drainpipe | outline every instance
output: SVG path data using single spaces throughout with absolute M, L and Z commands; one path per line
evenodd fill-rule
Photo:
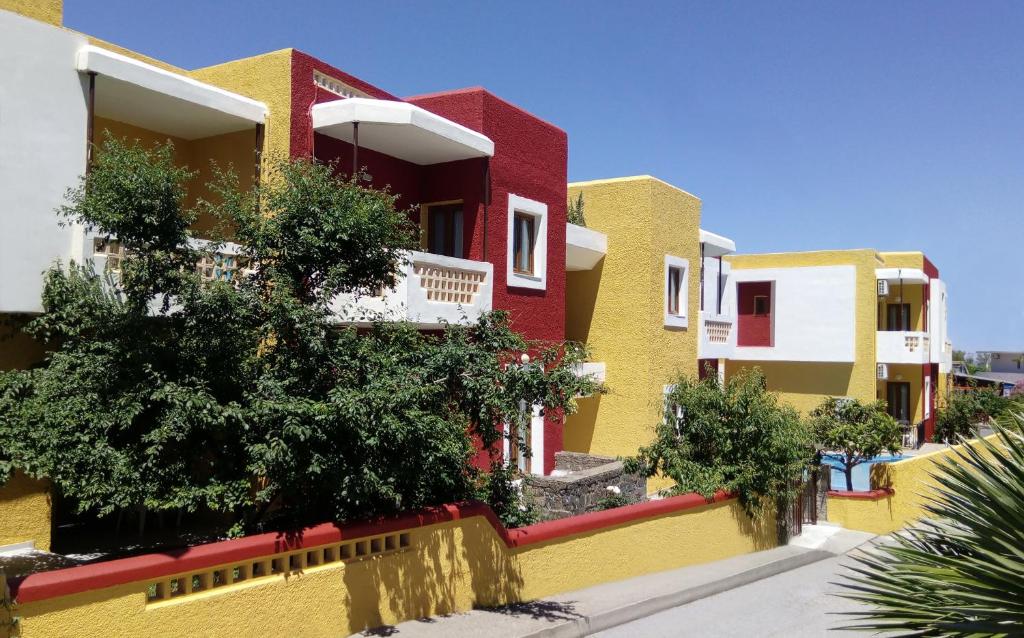
M 359 142 L 358 138 L 359 128 L 359 122 L 353 122 L 353 154 L 352 167 L 353 165 L 352 176 L 353 180 L 358 183 L 358 158 Z
M 717 259 L 718 263 L 717 290 L 717 314 L 721 316 L 722 308 L 722 298 L 723 294 L 722 279 L 722 257 L 720 254 Z
M 482 260 L 486 262 L 488 254 L 488 217 L 489 207 L 491 200 L 490 157 L 484 157 L 483 185 L 483 231 L 482 254 Z
M 264 142 L 265 130 L 265 124 L 259 122 L 256 126 L 255 155 L 254 180 L 254 187 L 259 188 L 261 180 L 262 151 Z
M 704 311 L 704 292 L 705 284 L 704 286 L 705 267 L 704 263 L 705 247 L 705 242 L 700 242 L 700 270 L 699 268 L 700 275 L 700 310 Z
M 95 102 L 95 94 L 96 72 L 88 72 L 89 81 L 87 103 L 87 143 L 86 166 L 86 178 L 91 172 L 93 160 L 94 134 Z

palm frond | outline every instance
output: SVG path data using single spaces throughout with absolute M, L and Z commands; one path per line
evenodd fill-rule
M 954 448 L 954 453 L 936 465 L 924 508 L 927 517 L 906 530 L 854 557 L 837 595 L 867 604 L 863 610 L 846 614 L 853 619 L 845 629 L 933 636 L 1024 636 L 1024 439 L 1019 432 L 1024 424 L 1024 415 L 1018 414 L 996 426 L 998 436 Z

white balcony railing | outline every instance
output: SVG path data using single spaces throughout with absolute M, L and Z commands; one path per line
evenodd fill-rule
M 876 339 L 876 358 L 879 363 L 892 363 L 923 364 L 930 362 L 930 341 L 928 333 L 924 332 L 890 331 L 878 331 Z
M 409 321 L 425 328 L 437 328 L 447 323 L 451 324 L 473 322 L 492 308 L 493 288 L 493 264 L 414 251 L 408 254 L 402 267 L 395 287 L 375 296 L 340 295 L 332 305 L 342 323 L 366 324 L 376 321 Z
M 394 288 L 382 291 L 379 295 L 339 295 L 331 305 L 340 323 L 370 324 L 375 321 L 409 321 L 425 328 L 437 328 L 447 323 L 451 324 L 472 322 L 492 309 L 493 265 L 488 263 L 418 252 L 409 252 L 400 268 L 398 280 Z M 225 243 L 213 254 L 205 255 L 196 263 L 196 272 L 205 280 L 234 282 L 247 273 L 248 261 L 240 245 Z M 117 276 L 126 254 L 120 242 L 113 238 L 90 237 L 84 243 L 84 258 L 91 260 L 97 272 L 107 272 Z M 210 242 L 195 240 L 195 248 L 207 247 Z
M 727 315 L 720 315 L 704 311 L 700 313 L 700 335 L 698 345 L 698 358 L 705 359 L 731 358 L 735 352 L 736 338 L 735 330 L 736 324 L 735 318 Z

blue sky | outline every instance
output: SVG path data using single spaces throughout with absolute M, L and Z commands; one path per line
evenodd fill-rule
M 578 180 L 651 173 L 702 198 L 704 228 L 735 238 L 741 253 L 840 248 L 926 251 L 950 286 L 950 330 L 957 349 L 1024 349 L 1024 232 L 1024 2 L 779 3 L 756 2 L 458 2 L 218 1 L 65 0 L 65 25 L 190 69 L 284 47 L 299 48 L 400 96 L 479 84 L 567 130 L 570 141 L 570 179 Z

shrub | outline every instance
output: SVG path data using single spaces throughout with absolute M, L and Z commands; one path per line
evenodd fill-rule
M 339 293 L 360 293 L 392 285 L 414 233 L 407 216 L 394 208 L 395 197 L 336 175 L 333 167 L 301 160 L 279 162 L 255 193 L 242 192 L 230 171 L 219 176 L 216 202 L 199 205 L 242 240 L 250 274 L 233 282 L 202 282 L 194 269 L 198 251 L 186 222 L 199 214 L 183 208 L 184 183 L 192 174 L 174 166 L 166 146 L 148 149 L 110 139 L 99 156 L 87 183 L 72 191 L 63 217 L 119 239 L 128 252 L 116 279 L 79 265 L 53 268 L 46 276 L 42 314 L 26 330 L 53 349 L 39 368 L 0 373 L 0 480 L 16 467 L 37 478 L 47 478 L 81 510 L 104 516 L 114 511 L 210 510 L 228 515 L 231 532 L 357 518 L 469 498 L 477 493 L 478 472 L 470 462 L 476 441 L 490 452 L 495 471 L 488 481 L 490 495 L 501 495 L 507 476 L 496 457 L 505 423 L 522 425 L 528 417 L 520 405 L 539 405 L 555 421 L 575 409 L 575 397 L 595 392 L 600 386 L 573 373 L 587 353 L 575 344 L 529 342 L 513 330 L 506 313 L 487 313 L 476 322 L 426 334 L 406 323 L 378 323 L 365 330 L 337 327 L 330 306 Z M 533 354 L 534 365 L 512 365 L 524 351 Z
M 936 426 L 933 438 L 935 442 L 953 442 L 962 437 L 972 437 L 977 435 L 978 424 L 1002 416 L 1014 402 L 1004 397 L 991 388 L 972 388 L 964 390 L 956 390 L 948 395 L 944 404 L 938 409 L 936 417 Z
M 787 406 L 780 406 L 776 395 L 767 391 L 762 373 L 757 369 L 733 375 L 722 385 L 715 374 L 699 381 L 683 376 L 677 379 L 666 398 L 662 423 L 655 425 L 655 441 L 640 449 L 638 455 L 625 460 L 626 472 L 651 476 L 661 474 L 676 482 L 669 494 L 697 492 L 709 499 L 718 489 L 737 493 L 748 514 L 757 515 L 765 503 L 789 502 L 795 494 L 795 483 L 808 465 L 812 452 L 807 431 L 795 410 Z

